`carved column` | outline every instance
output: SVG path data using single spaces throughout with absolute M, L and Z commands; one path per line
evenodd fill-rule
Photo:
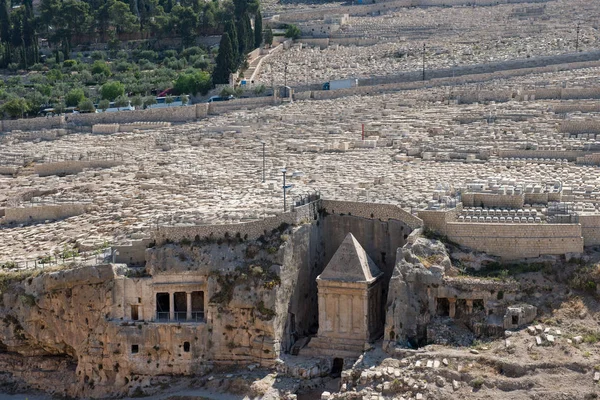
M 453 318 L 455 317 L 456 307 L 456 299 L 454 298 L 448 298 L 449 304 L 449 315 L 452 319 Z
M 186 318 L 189 322 L 192 318 L 192 299 L 191 292 L 186 292 L 187 307 L 186 311 Z
M 175 315 L 174 298 L 174 294 L 173 292 L 169 292 L 169 319 L 170 321 L 174 321 L 175 319 Z
M 473 311 L 473 301 L 472 299 L 468 299 L 466 300 L 467 314 L 471 314 Z

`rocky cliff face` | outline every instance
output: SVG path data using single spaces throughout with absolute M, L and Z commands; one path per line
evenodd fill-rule
M 443 243 L 422 237 L 420 230 L 416 230 L 408 237 L 406 245 L 398 249 L 396 257 L 396 265 L 390 281 L 388 296 L 385 330 L 385 346 L 393 345 L 397 343 L 414 346 L 420 345 L 421 338 L 425 336 L 426 327 L 432 317 L 430 304 L 432 300 L 432 288 L 439 287 L 443 282 L 444 275 L 453 275 L 457 273 L 452 265 Z
M 198 375 L 208 372 L 215 363 L 222 364 L 256 363 L 265 366 L 272 366 L 280 353 L 289 349 L 298 330 L 307 331 L 317 317 L 316 308 L 311 305 L 316 300 L 315 265 L 319 265 L 319 230 L 312 224 L 272 232 L 257 241 L 230 240 L 213 242 L 171 244 L 148 250 L 146 272 L 136 277 L 131 276 L 132 271 L 123 265 L 105 265 L 52 272 L 14 282 L 3 290 L 0 311 L 0 371 L 0 384 L 8 391 L 29 388 L 44 390 L 54 394 L 82 397 L 110 397 L 146 393 L 176 375 Z M 154 292 L 147 290 L 166 276 L 177 276 L 180 281 L 192 280 L 205 282 L 208 307 L 204 323 L 157 323 L 149 313 L 143 321 L 134 321 L 127 317 L 125 295 L 115 288 L 126 280 L 128 290 L 140 287 L 141 302 L 153 302 Z

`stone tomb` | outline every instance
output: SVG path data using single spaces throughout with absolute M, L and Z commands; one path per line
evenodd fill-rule
M 381 336 L 383 328 L 382 298 L 382 273 L 352 234 L 349 232 L 324 270 L 317 278 L 319 317 L 319 326 L 318 335 L 311 340 L 307 348 L 302 351 L 303 355 L 342 357 L 357 357 L 364 351 L 365 345 Z

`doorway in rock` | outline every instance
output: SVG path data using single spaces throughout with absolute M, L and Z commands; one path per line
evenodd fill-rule
M 342 372 L 343 368 L 344 361 L 343 358 L 334 358 L 332 363 L 331 376 L 335 378 L 340 377 Z

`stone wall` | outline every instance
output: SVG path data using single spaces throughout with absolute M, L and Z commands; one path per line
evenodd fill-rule
M 20 223 L 34 221 L 54 220 L 66 218 L 82 214 L 86 212 L 86 205 L 68 203 L 70 204 L 50 205 L 41 205 L 28 207 L 6 208 L 4 218 L 2 219 L 2 223 Z
M 35 173 L 41 176 L 76 174 L 77 174 L 88 168 L 110 168 L 121 164 L 121 161 L 115 160 L 93 160 L 87 161 L 72 160 L 68 161 L 64 161 L 36 164 L 34 168 Z
M 291 212 L 283 213 L 277 216 L 244 223 L 232 224 L 205 225 L 195 226 L 160 226 L 155 235 L 156 245 L 162 245 L 168 242 L 180 242 L 185 239 L 193 241 L 197 238 L 201 240 L 205 238 L 209 238 L 239 237 L 249 240 L 256 239 L 261 236 L 278 228 L 283 224 L 292 225 L 305 221 L 314 220 L 319 208 L 319 201 L 317 201 L 303 206 L 297 207 Z
M 208 114 L 219 114 L 231 111 L 237 110 L 259 108 L 257 107 L 276 105 L 280 104 L 282 102 L 272 96 L 266 96 L 262 97 L 258 97 L 243 99 L 237 99 L 221 102 L 208 103 Z
M 579 222 L 581 225 L 582 232 L 584 239 L 584 246 L 593 246 L 600 245 L 600 215 L 587 215 L 579 215 Z
M 145 261 L 145 253 L 148 246 L 152 241 L 152 239 L 141 239 L 139 240 L 133 240 L 131 243 L 123 245 L 112 246 L 112 251 L 117 253 L 115 256 L 115 263 L 122 263 L 130 265 L 133 264 L 143 264 Z
M 4 120 L 0 121 L 0 131 L 5 132 L 16 130 L 37 130 L 57 128 L 63 128 L 69 126 L 91 126 L 97 124 L 132 123 L 140 121 L 149 122 L 182 122 L 193 121 L 197 119 L 206 117 L 208 112 L 208 103 L 202 103 L 193 105 L 177 107 L 154 108 L 143 110 L 95 113 L 71 114 L 65 116 L 45 118 L 36 118 L 12 120 Z
M 334 214 L 343 214 L 367 218 L 379 219 L 385 221 L 392 219 L 398 220 L 403 222 L 412 229 L 416 229 L 422 225 L 422 221 L 418 218 L 405 211 L 397 205 L 377 203 L 355 202 L 328 200 L 322 200 L 321 206 L 327 213 Z
M 487 193 L 464 193 L 460 196 L 464 207 L 476 207 L 499 208 L 507 208 L 518 209 L 522 208 L 525 203 L 525 197 L 523 194 L 513 195 L 508 195 L 510 194 L 503 195 Z
M 436 7 L 459 6 L 467 5 L 472 6 L 488 6 L 502 4 L 544 2 L 549 0 L 446 0 L 391 0 L 370 4 L 334 7 L 325 9 L 325 14 L 348 14 L 352 16 L 362 16 L 372 14 L 379 14 L 400 8 L 413 7 Z M 324 14 L 324 10 L 314 11 L 310 11 L 294 12 L 286 14 L 280 14 L 277 19 L 282 22 L 296 22 L 318 20 L 323 19 Z
M 565 150 L 531 150 L 509 149 L 504 149 L 502 150 L 498 150 L 497 153 L 498 157 L 505 158 L 539 158 L 562 159 L 566 159 L 569 161 L 576 161 L 577 157 L 581 157 L 588 153 L 583 151 Z
M 26 131 L 59 128 L 64 127 L 64 116 L 59 116 L 55 117 L 51 117 L 9 120 L 0 120 L 0 132 L 7 132 L 15 130 L 19 130 Z
M 535 257 L 548 254 L 559 255 L 569 253 L 582 253 L 584 244 L 581 225 L 577 224 L 523 224 L 465 223 L 453 222 L 447 224 L 446 233 L 449 240 L 469 248 L 507 259 L 517 259 Z
M 419 217 L 423 220 L 425 228 L 434 230 L 445 236 L 451 241 L 474 250 L 484 252 L 507 259 L 515 259 L 536 257 L 546 254 L 582 253 L 584 244 L 582 225 L 578 224 L 540 224 L 480 223 L 468 223 L 456 222 L 456 210 L 452 209 L 447 211 L 424 210 L 419 212 Z M 590 219 L 589 224 L 591 230 L 596 221 Z
M 591 133 L 600 134 L 600 122 L 597 120 L 568 120 L 566 121 L 562 121 L 559 125 L 559 132 L 566 133 L 574 134 Z M 582 156 L 586 153 L 580 152 L 579 156 Z

